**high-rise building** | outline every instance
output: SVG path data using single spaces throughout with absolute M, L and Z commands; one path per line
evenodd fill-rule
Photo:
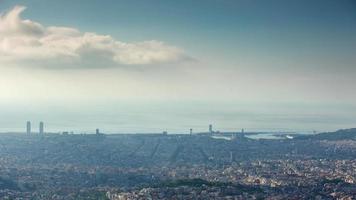
M 193 133 L 193 129 L 191 127 L 190 129 L 190 135 L 194 134 Z
M 29 121 L 27 121 L 26 128 L 26 132 L 27 134 L 31 134 L 31 122 Z
M 41 122 L 39 124 L 39 134 L 44 134 L 44 124 L 45 123 Z
M 96 134 L 100 134 L 100 133 L 99 129 L 96 129 Z
M 209 126 L 209 132 L 212 133 L 213 133 L 213 128 L 211 123 Z

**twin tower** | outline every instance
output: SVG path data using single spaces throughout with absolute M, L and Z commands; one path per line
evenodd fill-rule
M 29 121 L 27 121 L 26 129 L 26 133 L 29 134 L 31 134 L 31 122 Z M 44 134 L 44 124 L 45 123 L 41 122 L 39 124 L 39 134 Z

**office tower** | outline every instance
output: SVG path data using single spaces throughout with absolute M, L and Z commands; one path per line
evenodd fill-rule
M 27 121 L 26 129 L 26 133 L 29 134 L 31 134 L 31 122 L 29 121 Z
M 244 133 L 244 129 L 242 129 L 241 131 L 242 135 Z
M 193 129 L 191 127 L 190 129 L 190 135 L 194 134 L 193 133 Z
M 100 133 L 99 129 L 96 129 L 96 134 L 100 134 Z
M 210 123 L 209 128 L 209 132 L 212 133 L 213 133 L 212 123 L 211 125 Z
M 39 124 L 39 134 L 44 134 L 44 124 L 45 123 L 41 122 Z

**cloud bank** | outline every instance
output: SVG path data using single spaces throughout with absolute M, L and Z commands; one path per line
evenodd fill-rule
M 185 54 L 183 50 L 174 46 L 170 46 L 160 41 L 153 40 L 134 43 L 127 43 L 116 40 L 109 35 L 101 35 L 94 33 L 82 32 L 74 28 L 51 26 L 46 27 L 37 22 L 21 18 L 21 13 L 27 8 L 23 6 L 15 6 L 14 8 L 0 15 L 0 63 L 14 64 L 25 63 L 32 66 L 53 67 L 76 67 L 80 68 L 87 67 L 111 67 L 127 65 L 127 66 L 136 65 L 151 65 L 173 63 L 177 63 L 191 59 Z

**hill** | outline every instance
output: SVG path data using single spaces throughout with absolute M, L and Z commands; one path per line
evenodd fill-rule
M 306 139 L 325 140 L 356 140 L 356 128 L 351 128 L 353 129 L 342 129 L 335 132 L 329 132 L 321 133 L 314 135 L 300 135 L 295 138 L 296 139 Z

